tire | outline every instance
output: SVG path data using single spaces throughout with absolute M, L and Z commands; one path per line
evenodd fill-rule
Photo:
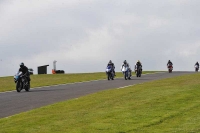
M 125 71 L 124 76 L 125 80 L 127 80 L 127 75 L 126 77 L 127 73 Z
M 16 82 L 16 90 L 17 92 L 21 92 L 21 87 L 20 82 Z
M 131 73 L 128 78 L 130 81 L 131 77 Z
M 111 73 L 111 79 L 114 80 L 114 75 L 115 74 Z
M 30 91 L 30 85 L 29 83 L 25 89 L 26 91 Z
M 139 77 L 139 71 L 137 71 L 137 77 Z
M 142 71 L 140 69 L 139 77 L 141 77 Z
M 129 79 L 128 77 L 129 81 L 131 79 L 131 75 L 132 75 L 130 70 L 129 75 Z
M 107 79 L 110 80 L 109 74 L 108 73 Z

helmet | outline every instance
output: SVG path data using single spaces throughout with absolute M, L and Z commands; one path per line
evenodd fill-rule
M 170 60 L 167 62 L 172 62 Z
M 126 64 L 127 62 L 125 59 L 123 63 Z
M 111 59 L 109 62 L 110 63 L 112 63 Z
M 141 63 L 140 62 L 139 59 L 137 62 Z
M 23 66 L 24 68 L 24 63 L 23 62 L 21 63 L 20 64 L 21 69 Z

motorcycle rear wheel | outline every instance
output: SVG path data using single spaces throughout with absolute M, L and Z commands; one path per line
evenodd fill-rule
M 137 72 L 137 77 L 139 77 L 139 72 Z
M 30 85 L 29 83 L 25 89 L 26 91 L 30 91 Z
M 139 76 L 140 78 L 142 73 L 140 69 L 140 71 Z

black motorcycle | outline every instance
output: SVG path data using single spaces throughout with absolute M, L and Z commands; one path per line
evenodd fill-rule
M 17 73 L 14 77 L 14 81 L 16 84 L 16 88 L 17 92 L 19 92 L 23 89 L 25 89 L 27 91 L 31 90 L 30 89 L 30 85 L 26 77 L 26 74 L 23 75 L 22 72 Z
M 142 70 L 141 66 L 136 66 L 136 77 L 141 77 L 142 71 Z
M 198 72 L 199 68 L 199 66 L 197 65 L 195 65 L 195 71 Z

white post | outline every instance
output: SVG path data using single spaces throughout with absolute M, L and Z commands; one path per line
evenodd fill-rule
M 55 70 L 56 72 L 56 62 L 58 61 L 53 61 L 54 72 Z

